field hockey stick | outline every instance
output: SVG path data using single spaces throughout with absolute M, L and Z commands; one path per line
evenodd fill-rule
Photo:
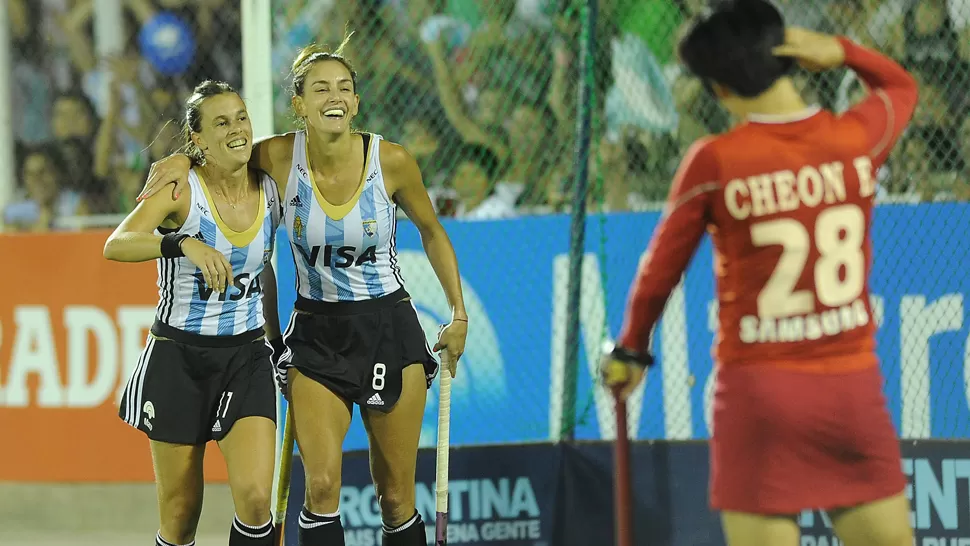
M 632 497 L 630 473 L 630 450 L 627 425 L 627 412 L 626 401 L 619 395 L 619 389 L 613 389 L 615 405 L 616 423 L 616 437 L 614 449 L 615 524 L 616 546 L 633 546 L 633 532 L 631 519 L 632 503 Z
M 447 544 L 448 487 L 448 471 L 450 440 L 450 407 L 451 387 L 450 356 L 446 348 L 441 353 L 442 372 L 440 377 L 436 458 L 436 497 L 435 546 L 443 546 Z
M 284 433 L 280 456 L 279 473 L 274 521 L 276 532 L 275 546 L 282 546 L 284 542 L 284 526 L 290 488 L 294 446 L 294 430 L 291 404 L 287 404 L 287 410 L 285 416 Z

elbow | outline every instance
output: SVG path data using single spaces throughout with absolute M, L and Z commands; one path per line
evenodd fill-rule
M 113 261 L 124 261 L 122 258 L 122 252 L 119 246 L 119 241 L 112 234 L 105 243 L 103 250 L 103 257 L 108 260 Z

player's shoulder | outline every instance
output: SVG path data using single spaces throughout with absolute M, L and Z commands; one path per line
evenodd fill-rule
M 398 170 L 407 169 L 417 165 L 416 161 L 403 145 L 395 142 L 384 139 L 379 139 L 379 150 L 380 160 L 382 167 L 392 170 Z

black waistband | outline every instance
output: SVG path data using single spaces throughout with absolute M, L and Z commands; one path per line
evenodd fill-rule
M 154 336 L 171 340 L 193 346 L 219 348 L 235 347 L 247 344 L 257 340 L 265 334 L 262 329 L 251 330 L 240 334 L 217 336 L 195 334 L 174 327 L 156 320 L 151 327 L 151 332 Z
M 298 297 L 294 307 L 297 311 L 314 314 L 329 315 L 351 315 L 368 313 L 390 307 L 402 301 L 411 298 L 406 289 L 402 288 L 392 293 L 381 297 L 357 301 L 328 302 L 308 299 L 301 296 Z

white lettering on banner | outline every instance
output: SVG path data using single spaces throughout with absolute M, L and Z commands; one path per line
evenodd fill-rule
M 41 306 L 19 306 L 14 309 L 15 328 L 9 370 L 6 377 L 6 404 L 10 407 L 27 407 L 30 398 L 27 381 L 30 375 L 36 374 L 39 381 L 36 404 L 41 407 L 57 407 L 63 405 L 64 398 L 48 308 Z
M 568 314 L 567 302 L 569 259 L 567 253 L 554 257 L 552 274 L 553 286 L 552 302 L 553 306 L 551 352 L 549 427 L 550 440 L 559 440 L 562 427 L 563 396 L 566 365 L 566 322 Z M 603 288 L 599 260 L 596 254 L 586 253 L 583 258 L 581 274 L 583 282 L 580 298 L 579 318 L 588 372 L 592 378 L 598 377 L 602 343 L 614 337 L 606 329 L 605 292 Z M 616 437 L 613 397 L 606 388 L 594 389 L 594 404 L 601 438 L 612 441 Z M 627 403 L 628 425 L 628 437 L 635 440 L 639 426 L 644 392 L 641 387 L 632 394 Z M 686 367 L 686 352 L 684 351 L 684 364 Z M 673 410 L 666 415 L 677 415 Z M 650 380 L 650 373 L 644 383 Z M 668 398 L 665 390 L 665 404 Z
M 118 358 L 117 335 L 114 324 L 109 316 L 99 308 L 87 306 L 65 308 L 64 321 L 68 335 L 67 348 L 68 376 L 66 405 L 70 407 L 98 407 L 110 396 L 113 389 L 118 382 Z M 96 342 L 97 361 L 89 363 L 88 358 L 90 353 L 88 342 L 92 334 Z M 93 381 L 87 380 L 91 374 L 93 365 Z
M 525 540 L 537 540 L 541 538 L 540 510 L 530 478 L 525 477 L 505 477 L 495 479 L 449 480 L 449 511 L 448 544 L 457 544 L 482 541 Z M 342 486 L 341 491 L 340 510 L 345 532 L 345 541 L 348 546 L 355 544 L 362 546 L 373 545 L 380 533 L 381 519 L 379 506 L 372 487 Z M 432 521 L 435 513 L 435 496 L 433 483 L 418 482 L 416 489 L 416 507 L 426 521 Z M 429 539 L 433 538 L 434 527 L 429 525 Z
M 87 408 L 100 406 L 112 399 L 117 402 L 126 379 L 144 346 L 144 332 L 150 325 L 154 316 L 154 308 L 147 306 L 121 307 L 114 321 L 102 308 L 91 306 L 65 306 L 62 317 L 65 330 L 65 373 L 62 377 L 50 312 L 46 306 L 25 305 L 13 308 L 15 327 L 1 343 L 6 341 L 12 345 L 9 368 L 1 378 L 7 384 L 1 385 L 0 407 L 26 407 L 31 404 L 44 408 L 66 407 Z M 119 366 L 119 353 L 125 360 L 124 366 Z M 37 380 L 33 387 L 31 379 L 35 375 Z M 119 328 L 121 332 L 121 342 L 119 347 Z
M 970 537 L 953 535 L 963 534 L 970 523 L 967 506 L 966 485 L 962 485 L 963 480 L 970 482 L 970 459 L 951 459 L 933 460 L 925 458 L 904 458 L 902 462 L 903 472 L 907 479 L 905 493 L 910 505 L 910 522 L 917 534 L 914 544 L 952 546 L 965 544 L 970 546 Z M 806 511 L 800 515 L 798 522 L 802 530 L 802 545 L 840 544 L 832 535 L 832 523 L 824 512 Z
M 930 377 L 930 354 L 929 339 L 935 335 L 962 328 L 964 311 L 962 294 L 943 295 L 936 301 L 928 305 L 925 296 L 904 296 L 900 302 L 901 386 L 902 399 L 901 420 L 901 436 L 910 439 L 929 438 L 931 434 Z

